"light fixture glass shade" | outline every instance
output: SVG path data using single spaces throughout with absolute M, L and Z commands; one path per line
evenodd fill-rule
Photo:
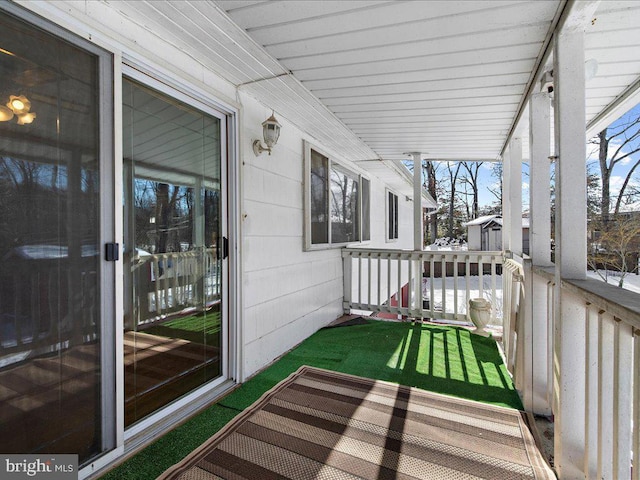
M 22 95 L 18 96 L 10 95 L 10 99 L 7 105 L 16 115 L 28 113 L 31 107 L 31 103 L 26 96 Z
M 31 124 L 36 117 L 36 113 L 32 112 L 28 113 L 18 114 L 17 124 L 22 125 Z
M 13 111 L 9 108 L 5 106 L 0 106 L 0 122 L 8 121 L 12 119 L 14 115 Z
M 266 144 L 269 149 L 273 147 L 277 142 L 279 138 L 281 126 L 276 119 L 273 114 L 269 118 L 262 123 L 263 129 L 263 134 L 264 140 Z

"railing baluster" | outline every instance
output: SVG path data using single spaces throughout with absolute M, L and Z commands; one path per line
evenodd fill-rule
M 370 309 L 373 304 L 371 296 L 371 288 L 372 278 L 371 269 L 372 265 L 371 258 L 371 254 L 370 252 L 367 256 L 367 272 L 368 276 L 367 287 L 368 288 L 367 293 L 367 305 Z
M 484 270 L 483 257 L 484 256 L 480 255 L 478 257 L 478 273 L 479 293 L 479 297 L 482 298 L 483 296 L 483 292 L 484 288 L 483 281 Z
M 435 279 L 435 262 L 434 257 L 432 254 L 430 257 L 430 267 L 429 290 L 429 297 L 430 317 L 433 319 L 435 315 L 435 291 L 434 287 Z
M 554 359 L 554 354 L 555 348 L 554 344 L 555 340 L 555 319 L 554 315 L 555 295 L 555 284 L 550 281 L 547 284 L 547 337 L 548 335 L 547 359 Z M 554 361 L 548 360 L 547 363 L 547 399 L 550 404 L 553 404 L 554 394 Z
M 496 308 L 498 303 L 497 299 L 496 280 L 497 275 L 496 272 L 496 260 L 495 256 L 492 256 L 491 261 L 491 301 L 492 305 L 491 314 L 491 323 L 495 325 L 497 316 Z
M 612 400 L 613 379 L 611 362 L 613 355 L 612 348 L 613 326 L 610 318 L 603 309 L 598 312 L 598 321 L 600 325 L 598 340 L 598 398 L 597 419 L 598 425 L 597 478 L 612 478 L 611 466 L 613 461 L 612 456 L 613 451 L 612 440 L 612 423 L 611 413 L 613 409 Z
M 584 470 L 587 474 L 587 478 L 596 475 L 597 465 L 597 419 L 593 419 L 592 412 L 598 401 L 599 376 L 597 367 L 598 363 L 598 334 L 599 326 L 597 313 L 588 301 L 585 307 L 586 337 L 585 365 L 586 369 L 585 401 L 585 447 Z
M 454 287 L 453 302 L 454 314 L 458 315 L 458 258 L 457 254 L 453 256 L 453 281 Z
M 640 377 L 640 331 L 634 328 L 633 333 L 633 366 L 632 371 L 633 393 L 633 415 L 632 454 L 632 480 L 640 480 Z
M 343 309 L 344 313 L 349 313 L 352 303 L 352 262 L 353 260 L 352 253 L 346 250 L 343 254 Z
M 614 356 L 614 435 L 613 439 L 614 453 L 614 478 L 630 478 L 632 435 L 630 420 L 632 416 L 632 407 L 629 400 L 632 396 L 632 377 L 628 362 L 632 357 L 632 327 L 614 316 L 615 325 Z
M 618 441 L 620 437 L 620 426 L 618 421 L 620 412 L 619 405 L 620 371 L 619 373 L 620 363 L 619 351 L 620 345 L 620 324 L 617 320 L 614 325 L 613 344 L 613 365 L 612 416 L 612 465 L 612 478 L 619 479 L 619 456 Z
M 159 283 L 160 283 L 159 276 L 160 276 L 159 271 L 159 260 L 156 256 L 152 261 L 152 266 L 154 274 L 154 282 L 155 304 L 155 311 L 159 316 L 161 312 L 160 304 L 160 300 Z
M 512 307 L 511 302 L 512 297 L 511 293 L 512 285 L 512 276 L 509 264 L 505 264 L 503 271 L 503 296 L 504 300 L 503 307 L 503 345 L 505 358 L 509 358 L 510 342 L 510 323 Z
M 397 281 L 398 285 L 397 286 L 397 305 L 398 309 L 397 314 L 401 316 L 402 300 L 402 263 L 401 252 L 398 255 L 398 264 L 397 271 L 398 269 Z
M 362 304 L 362 256 L 361 258 L 362 253 L 357 254 L 357 270 L 358 274 L 357 293 L 357 304 L 360 305 Z
M 392 261 L 390 253 L 387 257 L 387 295 L 386 293 L 387 301 L 387 309 L 386 311 L 390 313 L 391 311 L 391 279 Z
M 466 318 L 468 322 L 470 320 L 469 313 L 469 301 L 471 297 L 470 290 L 470 279 L 471 275 L 470 256 L 467 256 L 465 263 L 465 282 L 466 286 L 465 301 L 465 306 Z
M 446 277 L 447 267 L 446 256 L 442 254 L 441 259 L 441 311 L 446 314 Z
M 408 266 L 407 281 L 406 286 L 407 284 L 407 303 L 406 307 L 408 308 L 410 316 L 412 309 L 412 298 L 414 293 L 413 270 L 413 262 L 410 256 L 407 262 Z

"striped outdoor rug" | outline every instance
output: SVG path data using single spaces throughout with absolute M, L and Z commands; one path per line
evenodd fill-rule
M 325 479 L 329 480 L 356 479 L 488 479 L 492 480 L 555 479 L 554 475 L 539 453 L 522 412 L 436 394 L 421 390 L 309 367 L 303 367 L 272 389 L 184 460 L 164 473 L 160 479 L 201 480 Z

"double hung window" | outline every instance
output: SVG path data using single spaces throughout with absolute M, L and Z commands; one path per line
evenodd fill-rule
M 370 184 L 369 180 L 343 166 L 332 158 L 305 143 L 305 248 L 310 249 L 337 246 L 370 240 L 369 210 Z
M 398 196 L 390 191 L 387 191 L 387 241 L 393 241 L 398 239 Z

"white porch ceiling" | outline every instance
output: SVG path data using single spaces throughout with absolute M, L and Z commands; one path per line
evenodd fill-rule
M 152 32 L 158 32 L 242 90 L 251 94 L 321 143 L 323 147 L 389 181 L 405 177 L 406 170 L 397 160 L 407 159 L 405 152 L 423 151 L 425 158 L 444 160 L 497 160 L 522 114 L 527 95 L 535 85 L 540 66 L 549 61 L 548 48 L 551 35 L 563 13 L 575 2 L 563 0 L 507 1 L 416 1 L 222 0 L 166 2 L 127 0 L 111 3 L 112 7 L 140 20 Z M 598 75 L 587 84 L 587 120 L 593 128 L 617 112 L 620 103 L 632 106 L 640 81 L 640 1 L 609 0 L 601 1 L 586 35 L 586 57 L 598 60 Z
M 494 1 L 420 1 L 398 2 L 365 1 L 311 2 L 307 1 L 261 2 L 217 1 L 232 20 L 297 79 L 378 156 L 386 160 L 406 159 L 405 152 L 422 151 L 431 159 L 498 159 L 523 97 L 544 52 L 550 31 L 561 12 L 564 2 L 539 0 L 534 2 Z

